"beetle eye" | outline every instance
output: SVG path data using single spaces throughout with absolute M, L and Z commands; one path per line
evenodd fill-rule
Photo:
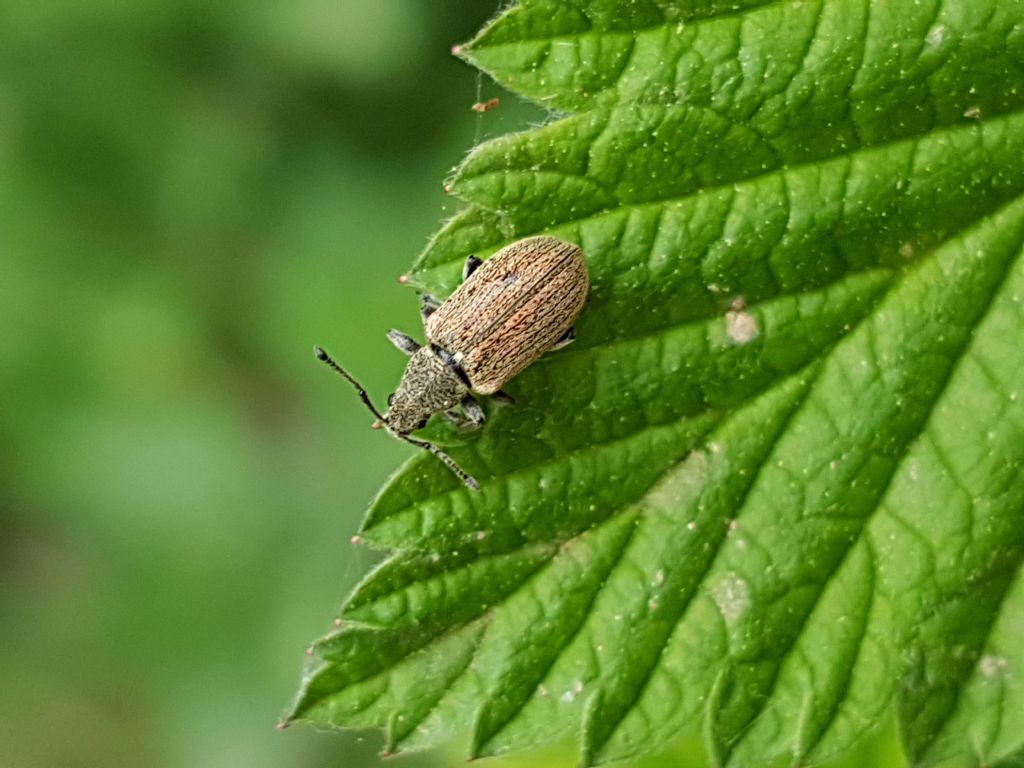
M 394 406 L 393 405 L 395 397 L 395 393 L 391 393 L 387 398 L 387 401 L 388 407 Z
M 418 422 L 414 428 L 414 430 L 418 430 L 423 429 L 426 425 L 428 421 L 429 416 L 428 418 L 424 418 Z

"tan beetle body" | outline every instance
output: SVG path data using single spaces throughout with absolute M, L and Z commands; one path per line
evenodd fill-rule
M 546 352 L 573 341 L 573 325 L 585 302 L 590 286 L 584 256 L 578 246 L 547 236 L 526 238 L 504 247 L 484 263 L 472 256 L 467 259 L 462 285 L 443 303 L 425 294 L 421 298 L 427 345 L 423 346 L 394 329 L 387 336 L 397 347 L 411 356 L 399 387 L 388 399 L 389 409 L 383 417 L 373 406 L 362 388 L 317 346 L 317 354 L 356 386 L 365 402 L 391 434 L 437 454 L 470 488 L 478 488 L 475 481 L 434 445 L 407 436 L 424 425 L 432 413 L 439 412 L 462 428 L 476 428 L 484 422 L 484 412 L 471 393 L 511 399 L 499 390 L 510 380 Z M 462 417 L 452 410 L 461 405 Z
M 451 353 L 467 376 L 473 392 L 490 396 L 551 348 L 571 329 L 586 300 L 589 282 L 583 254 L 577 246 L 551 237 L 532 237 L 512 243 L 485 262 L 442 304 L 425 321 L 426 336 L 429 342 Z

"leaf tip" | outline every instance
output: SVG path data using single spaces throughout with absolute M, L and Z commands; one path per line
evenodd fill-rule
M 493 753 L 486 747 L 490 737 L 485 734 L 481 724 L 479 716 L 472 733 L 471 740 L 466 758 L 467 762 L 474 761 L 480 758 L 493 756 Z
M 472 50 L 471 43 L 462 43 L 453 45 L 450 50 L 453 56 L 467 63 L 472 64 L 472 58 L 470 54 Z
M 589 768 L 608 761 L 603 753 L 616 723 L 609 729 L 607 721 L 607 714 L 602 711 L 605 700 L 602 689 L 598 687 L 588 698 L 584 707 L 580 745 L 579 764 L 584 768 Z
M 302 719 L 303 703 L 301 693 L 294 704 L 283 714 L 279 718 L 275 725 L 275 729 L 279 731 L 283 731 L 291 727 L 293 724 Z

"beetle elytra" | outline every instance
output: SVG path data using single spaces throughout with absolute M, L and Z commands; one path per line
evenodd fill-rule
M 474 256 L 467 257 L 460 286 L 444 303 L 427 294 L 421 295 L 421 310 L 427 343 L 423 345 L 395 329 L 388 333 L 389 340 L 410 357 L 397 391 L 388 397 L 388 411 L 381 415 L 362 386 L 318 345 L 315 355 L 352 383 L 366 406 L 392 435 L 438 456 L 470 489 L 479 489 L 477 481 L 434 444 L 410 437 L 410 433 L 423 427 L 435 411 L 465 430 L 480 427 L 486 417 L 474 394 L 512 401 L 500 388 L 547 351 L 565 346 L 574 339 L 573 325 L 587 298 L 589 282 L 584 255 L 578 246 L 547 235 L 516 240 L 483 262 Z

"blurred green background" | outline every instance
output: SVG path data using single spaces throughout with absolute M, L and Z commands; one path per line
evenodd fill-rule
M 188 766 L 353 766 L 378 764 L 379 737 L 273 728 L 297 687 L 305 645 L 328 629 L 335 608 L 374 556 L 348 543 L 373 492 L 411 450 L 368 429 L 370 419 L 348 387 L 313 361 L 312 345 L 320 342 L 356 373 L 380 401 L 396 385 L 405 360 L 383 337 L 390 326 L 420 333 L 415 296 L 395 281 L 439 224 L 457 208 L 442 192 L 442 180 L 475 141 L 544 120 L 543 113 L 504 94 L 499 110 L 477 116 L 468 107 L 499 90 L 449 55 L 451 44 L 467 40 L 497 9 L 495 0 L 298 0 L 265 2 L 4 2 L 0 6 L 0 672 L 0 765 L 21 767 Z M 461 764 L 453 751 L 401 760 L 408 766 Z M 891 732 L 870 748 L 873 762 L 893 755 Z M 568 748 L 543 754 L 549 765 L 575 762 Z
M 395 282 L 440 223 L 456 209 L 442 192 L 442 179 L 481 134 L 501 133 L 540 116 L 512 103 L 482 117 L 468 109 L 477 98 L 478 75 L 450 55 L 451 44 L 466 40 L 497 10 L 494 0 L 291 0 L 287 2 L 4 2 L 0 4 L 0 541 L 0 766 L 301 766 L 375 764 L 378 740 L 273 727 L 297 689 L 305 646 L 328 629 L 334 610 L 373 557 L 348 543 L 373 492 L 410 449 L 368 429 L 371 419 L 348 387 L 314 360 L 311 346 L 320 342 L 350 366 L 380 401 L 397 383 L 405 360 L 383 337 L 392 325 L 420 333 L 415 294 Z

